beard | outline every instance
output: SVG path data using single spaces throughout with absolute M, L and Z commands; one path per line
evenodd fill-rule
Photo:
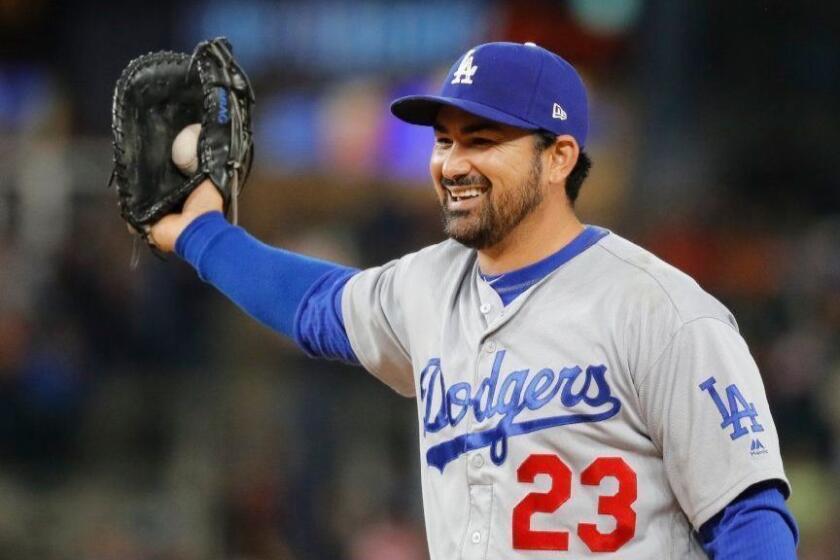
M 542 173 L 542 159 L 536 155 L 527 178 L 517 186 L 507 192 L 500 193 L 496 202 L 492 196 L 492 184 L 486 176 L 470 177 L 463 177 L 456 180 L 441 179 L 441 183 L 444 187 L 449 186 L 464 186 L 473 185 L 485 188 L 482 203 L 478 209 L 470 210 L 449 210 L 447 203 L 449 196 L 447 193 L 441 206 L 444 233 L 449 237 L 467 247 L 479 250 L 491 247 L 499 243 L 541 203 L 544 197 L 540 184 Z

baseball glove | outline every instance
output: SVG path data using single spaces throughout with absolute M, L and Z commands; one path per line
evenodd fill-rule
M 206 177 L 212 181 L 224 199 L 224 208 L 235 224 L 237 219 L 237 199 L 250 171 L 253 149 L 250 121 L 254 98 L 248 78 L 233 57 L 230 43 L 223 37 L 197 44 L 192 55 L 166 51 L 146 54 L 130 62 L 117 82 L 114 95 L 112 124 L 114 153 L 114 167 L 110 182 L 116 188 L 121 215 L 133 231 L 154 248 L 154 241 L 149 236 L 150 226 L 167 214 L 179 211 L 185 199 Z M 185 175 L 172 161 L 172 143 L 180 131 L 192 123 L 201 123 L 201 130 L 198 141 L 198 166 L 194 173 Z

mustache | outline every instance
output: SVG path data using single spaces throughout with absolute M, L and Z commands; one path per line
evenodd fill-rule
M 441 178 L 441 185 L 446 188 L 460 186 L 477 186 L 489 189 L 491 187 L 491 183 L 483 174 L 478 176 L 463 176 L 456 179 L 450 179 L 445 177 Z

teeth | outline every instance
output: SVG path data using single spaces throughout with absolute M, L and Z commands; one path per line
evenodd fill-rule
M 477 197 L 482 193 L 482 189 L 476 188 L 471 188 L 459 191 L 457 195 L 450 191 L 450 195 L 454 201 L 458 201 L 469 198 Z

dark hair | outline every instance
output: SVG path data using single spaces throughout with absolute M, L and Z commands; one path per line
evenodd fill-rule
M 566 180 L 565 188 L 567 196 L 571 204 L 574 205 L 584 181 L 588 175 L 592 165 L 591 158 L 581 149 L 577 162 Z M 544 151 L 556 142 L 557 137 L 554 133 L 543 130 L 539 130 L 535 132 L 536 140 L 536 149 L 538 153 Z

